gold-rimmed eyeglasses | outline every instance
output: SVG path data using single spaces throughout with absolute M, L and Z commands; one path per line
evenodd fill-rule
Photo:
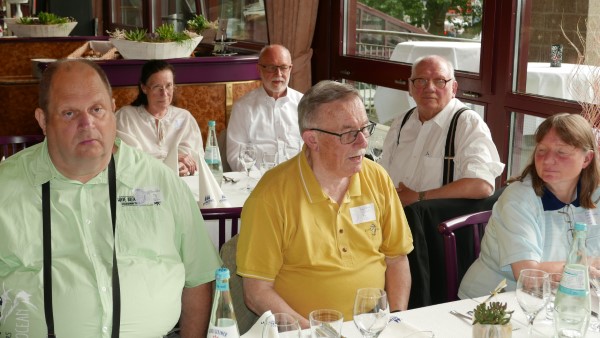
M 263 68 L 266 72 L 271 73 L 276 73 L 278 70 L 284 73 L 290 70 L 293 67 L 290 65 L 269 65 L 259 64 L 259 66 Z
M 324 133 L 331 135 L 338 136 L 342 144 L 349 144 L 354 142 L 357 138 L 359 133 L 362 133 L 365 138 L 369 138 L 373 134 L 376 123 L 374 122 L 369 122 L 369 124 L 358 130 L 355 130 L 342 133 L 336 133 L 316 128 L 312 128 L 308 130 L 316 131 Z
M 446 84 L 454 79 L 450 78 L 451 79 L 443 79 L 441 78 L 435 79 L 415 78 L 413 79 L 409 79 L 415 88 L 422 89 L 426 87 L 430 81 L 431 81 L 436 88 L 441 89 L 445 88 Z

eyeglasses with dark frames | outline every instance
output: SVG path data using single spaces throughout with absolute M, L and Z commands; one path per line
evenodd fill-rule
M 359 133 L 362 133 L 365 138 L 369 138 L 373 134 L 376 123 L 370 121 L 369 124 L 359 130 L 355 130 L 342 133 L 336 133 L 316 128 L 312 128 L 308 130 L 316 131 L 324 133 L 331 135 L 338 136 L 341 143 L 344 144 L 349 144 L 354 142 L 357 138 Z
M 436 88 L 441 89 L 445 88 L 447 83 L 453 80 L 452 78 L 450 79 L 440 79 L 442 78 L 435 79 L 415 78 L 413 79 L 409 79 L 415 88 L 422 89 L 426 87 L 430 81 L 433 83 Z
M 290 65 L 267 65 L 259 64 L 259 66 L 263 68 L 266 72 L 271 73 L 276 73 L 278 70 L 284 73 L 290 70 L 293 67 Z

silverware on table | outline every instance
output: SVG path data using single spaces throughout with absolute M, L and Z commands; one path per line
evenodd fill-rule
M 451 310 L 450 313 L 451 314 L 457 317 L 466 321 L 470 324 L 472 324 L 473 317 L 472 319 L 472 317 L 454 310 Z
M 238 179 L 232 178 L 225 175 L 223 175 L 223 179 L 225 182 L 232 183 L 236 183 L 240 180 Z

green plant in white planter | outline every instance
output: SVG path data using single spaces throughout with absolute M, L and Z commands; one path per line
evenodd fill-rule
M 109 32 L 111 42 L 125 59 L 140 59 L 144 60 L 157 59 L 164 59 L 189 57 L 202 39 L 202 36 L 190 31 L 176 32 L 173 24 L 164 24 L 156 28 L 155 32 L 148 34 L 146 30 L 139 29 L 129 30 L 123 30 L 117 29 L 113 32 Z
M 211 43 L 215 41 L 218 25 L 218 20 L 212 22 L 207 19 L 201 14 L 196 14 L 193 18 L 187 21 L 187 29 L 203 36 L 204 43 Z
M 512 337 L 512 326 L 510 320 L 514 311 L 507 311 L 507 304 L 498 302 L 480 303 L 474 310 L 473 333 L 473 337 L 482 338 L 508 338 Z
M 7 21 L 8 28 L 17 36 L 26 37 L 59 37 L 68 36 L 77 23 L 73 18 L 58 16 L 52 13 L 40 12 L 37 17 L 22 17 L 16 20 Z

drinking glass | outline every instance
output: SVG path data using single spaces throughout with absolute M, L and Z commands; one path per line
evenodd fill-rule
M 353 317 L 354 322 L 364 338 L 377 338 L 385 328 L 387 326 L 390 314 L 386 292 L 384 290 L 376 288 L 362 288 L 357 290 L 354 306 Z
M 311 338 L 340 338 L 343 324 L 343 315 L 340 311 L 326 309 L 313 310 L 309 315 L 309 319 L 311 330 Z
M 300 326 L 298 322 L 294 317 L 289 314 L 285 313 L 276 313 L 267 317 L 264 324 L 262 338 L 301 338 L 301 330 Z
M 284 160 L 288 160 L 295 156 L 300 150 L 301 149 L 299 144 L 291 143 L 290 144 L 286 144 L 284 148 Z
M 263 175 L 269 170 L 276 166 L 278 162 L 278 155 L 277 151 L 273 151 L 269 150 L 270 151 L 265 151 L 263 152 L 262 161 L 260 168 L 261 174 Z
M 554 302 L 556 294 L 557 291 L 560 284 L 560 281 L 562 277 L 562 273 L 550 273 L 548 274 L 550 289 L 550 298 L 546 307 L 546 319 L 551 320 L 553 320 L 554 308 Z
M 369 151 L 372 157 L 375 162 L 378 162 L 382 155 L 383 149 L 384 138 L 382 136 L 378 136 L 372 135 L 374 136 L 370 137 L 368 141 L 369 145 Z
M 239 159 L 243 166 L 247 174 L 247 182 L 246 187 L 242 189 L 249 192 L 251 190 L 250 183 L 250 172 L 251 168 L 255 165 L 257 157 L 257 152 L 255 146 L 251 144 L 245 144 L 240 148 Z
M 526 316 L 528 321 L 528 337 L 532 337 L 533 322 L 540 311 L 545 308 L 550 298 L 550 286 L 548 274 L 544 271 L 535 269 L 522 269 L 519 275 L 516 288 L 516 297 L 519 304 Z
M 599 299 L 598 303 L 598 307 L 596 310 L 597 313 L 600 313 L 600 256 L 593 256 L 588 258 L 589 268 L 589 275 L 592 292 L 593 291 Z M 600 332 L 600 317 L 596 317 L 595 321 L 592 322 L 589 327 L 589 330 L 596 332 Z M 598 254 L 600 255 L 600 251 Z

